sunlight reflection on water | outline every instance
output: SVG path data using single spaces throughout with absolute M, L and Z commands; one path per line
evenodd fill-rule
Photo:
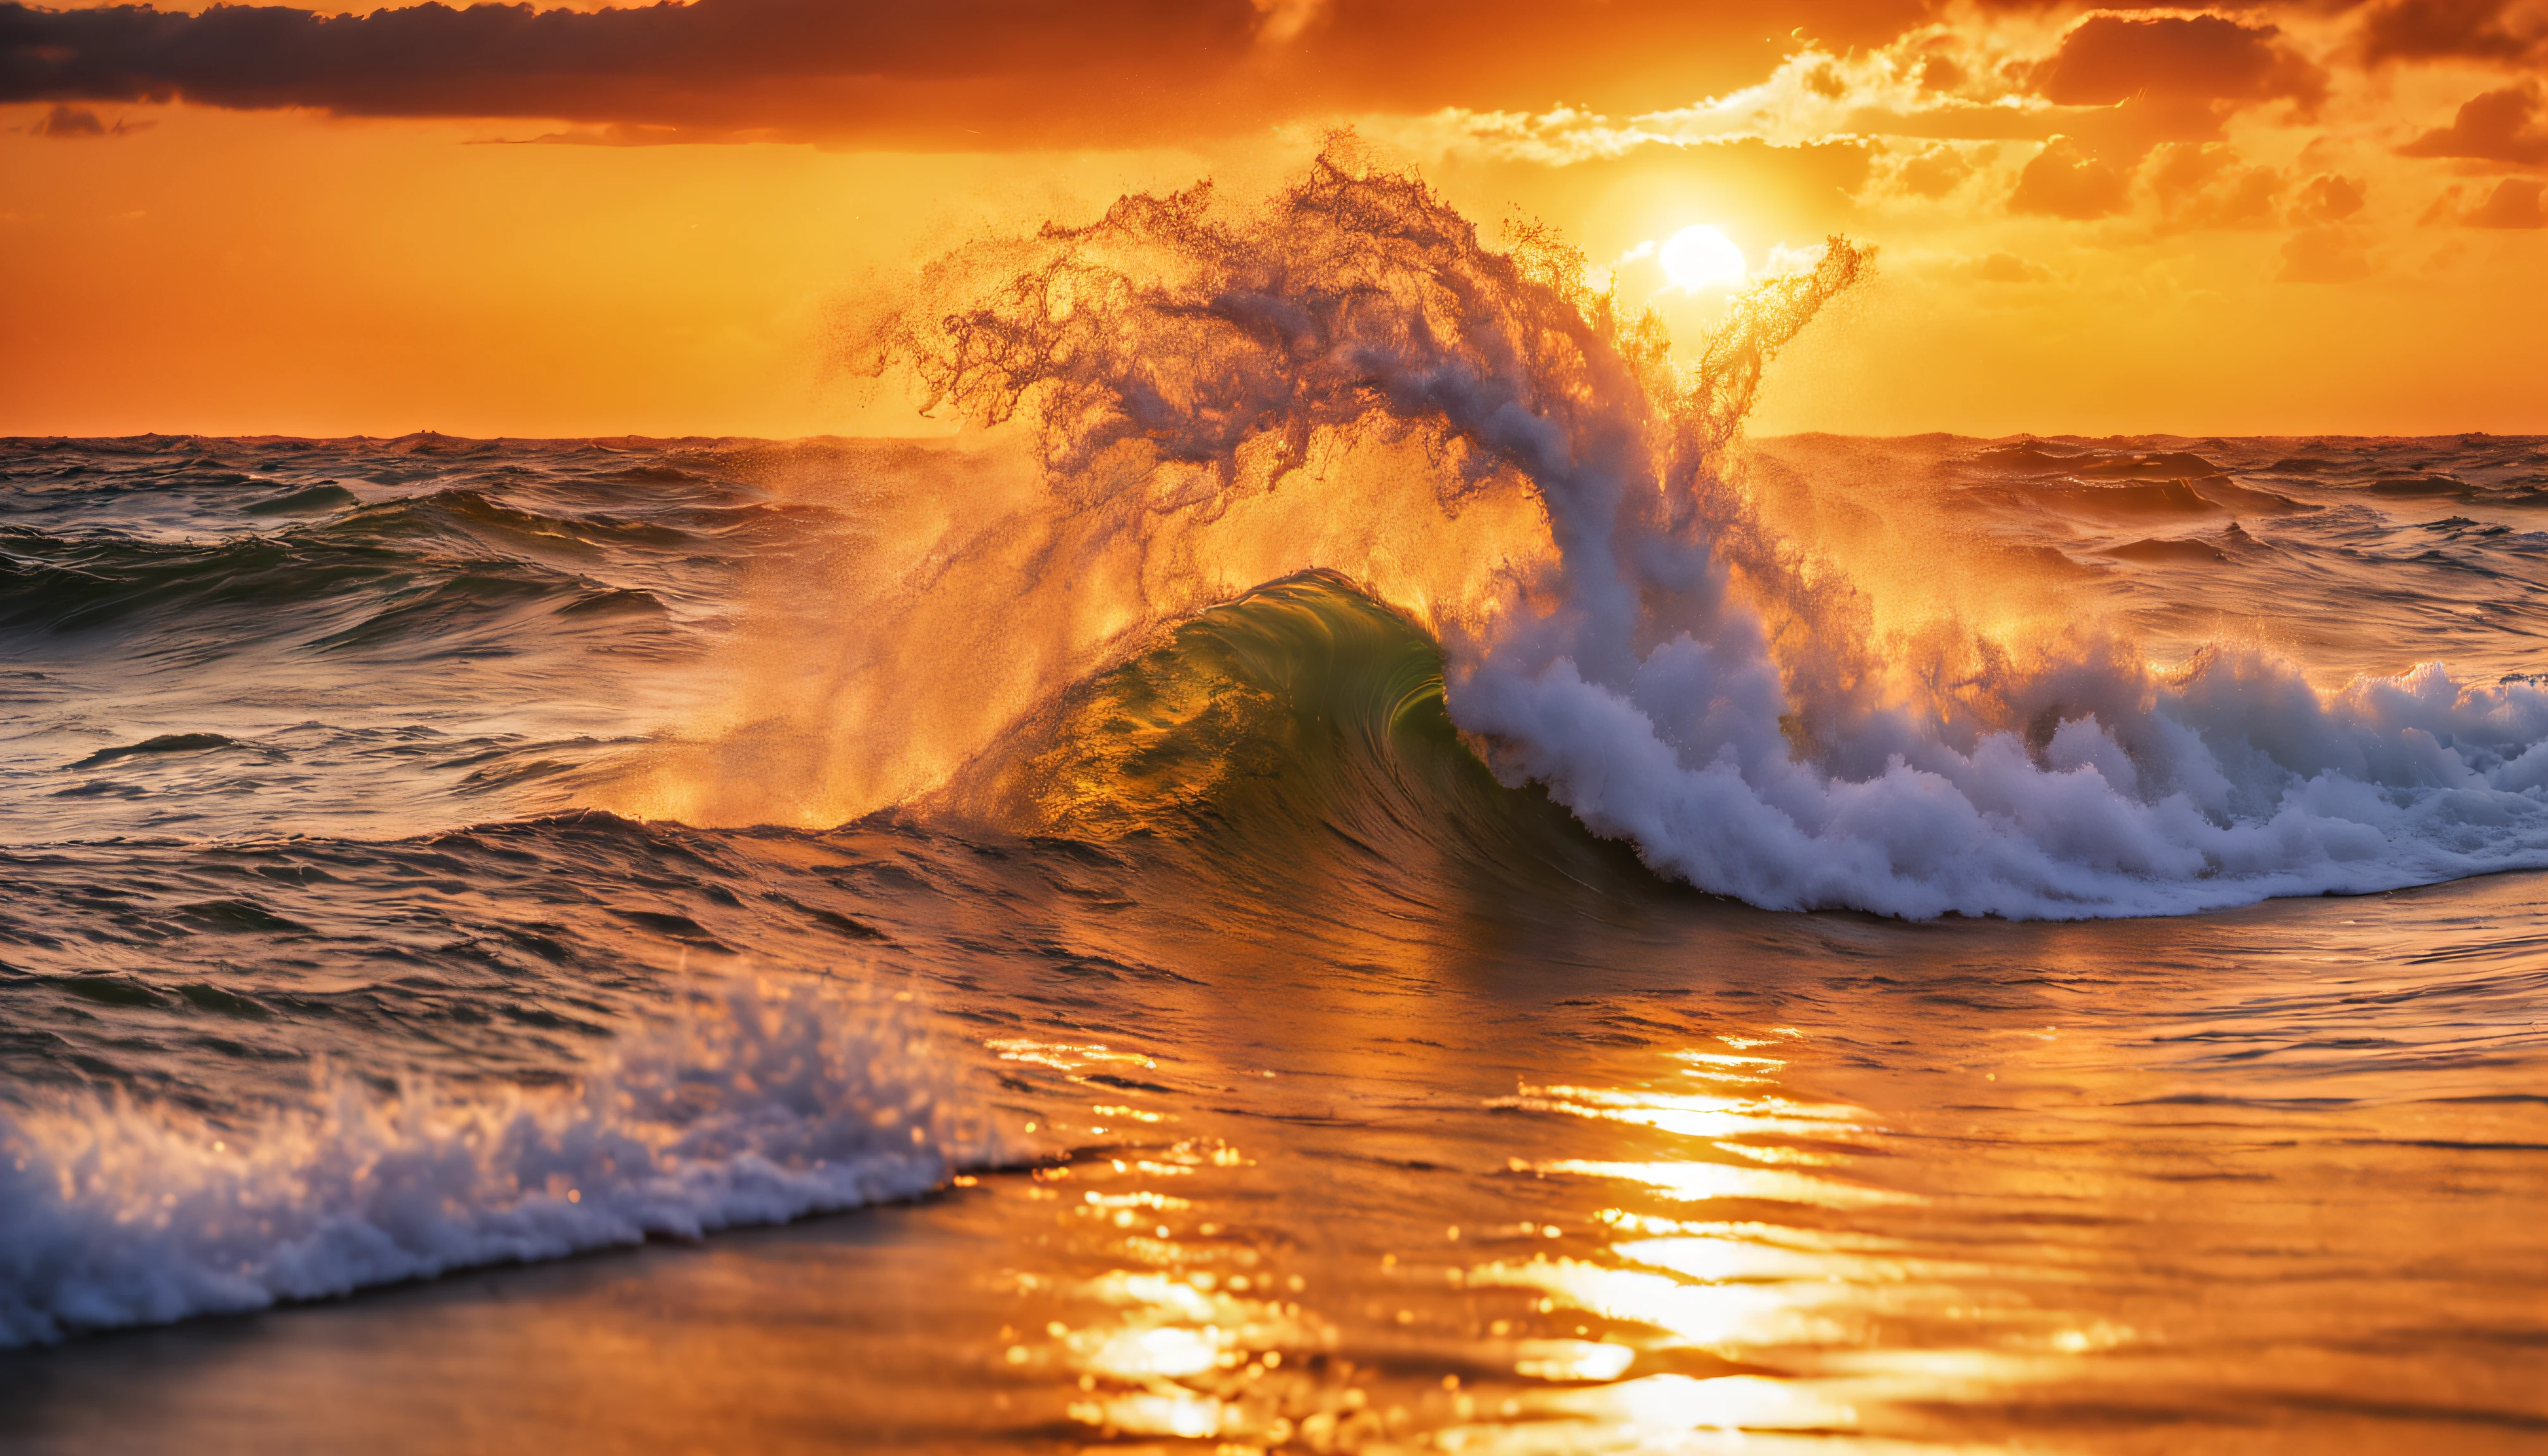
M 2108 1323 L 2056 1330 L 2024 1352 L 1994 1347 L 1907 1350 L 1866 1358 L 1882 1321 L 1911 1313 L 1992 1330 L 2003 1268 L 1915 1253 L 1906 1239 L 1763 1216 L 1917 1208 L 1925 1198 L 1858 1175 L 1883 1158 L 1884 1123 L 1866 1108 L 1782 1092 L 1786 1058 L 1688 1048 L 1655 1060 L 1655 1086 L 1532 1085 L 1484 1104 L 1487 1112 L 1529 1114 L 1589 1154 L 1614 1150 L 1613 1127 L 1673 1139 L 1666 1155 L 1507 1158 L 1506 1173 L 1563 1190 L 1579 1212 L 1571 1222 L 1451 1226 L 1441 1251 L 1381 1258 L 1405 1306 L 1381 1320 L 1414 1337 L 1389 1359 L 1343 1359 L 1340 1321 L 1322 1316 L 1300 1275 L 1263 1272 L 1272 1260 L 1198 1214 L 1212 1205 L 1156 1186 L 1248 1161 L 1227 1146 L 1190 1138 L 1146 1159 L 1082 1163 L 1088 1177 L 1119 1175 L 1108 1192 L 1048 1193 L 1075 1229 L 1097 1234 L 1125 1262 L 1076 1284 L 1085 1323 L 1053 1322 L 1008 1357 L 1076 1383 L 1067 1415 L 1103 1441 L 1160 1438 L 1215 1443 L 1225 1454 L 1292 1445 L 1320 1452 L 1411 1448 L 1536 1456 L 1583 1452 L 1708 1449 L 1745 1432 L 1814 1438 L 1825 1446 L 1881 1451 L 1892 1441 L 1860 1437 L 1863 1405 L 1970 1397 L 1979 1387 L 2022 1382 L 2046 1361 L 2111 1347 L 2131 1333 Z M 1074 1070 L 1124 1059 L 1106 1047 L 1007 1047 L 1003 1054 Z M 1485 1321 L 1444 1307 L 1484 1297 L 1519 1316 Z M 1731 1204 L 1755 1217 L 1712 1221 L 1679 1217 L 1703 1204 Z M 1743 1088 L 1742 1096 L 1673 1090 L 1673 1079 Z M 1123 1121 L 1123 1105 L 1091 1103 L 1090 1117 Z M 1786 1027 L 1774 1041 L 1791 1046 L 1805 1035 Z

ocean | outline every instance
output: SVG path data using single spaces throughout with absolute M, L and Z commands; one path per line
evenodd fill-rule
M 2548 941 L 2547 439 L 1740 437 L 1762 363 L 1857 266 L 1847 247 L 1734 318 L 1695 376 L 1671 376 L 1629 323 L 1376 183 L 1329 177 L 1257 230 L 1220 231 L 1157 202 L 935 276 L 973 301 L 916 353 L 926 386 L 1002 426 L 956 440 L 12 439 L 0 455 L 0 1449 L 227 1450 L 2518 1450 L 2548 1446 Z

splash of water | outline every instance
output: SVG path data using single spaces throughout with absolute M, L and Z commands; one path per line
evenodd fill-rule
M 1539 539 L 1517 541 L 1435 578 L 1459 589 L 1411 604 L 1444 635 L 1452 714 L 1508 781 L 1537 780 L 1594 831 L 1631 840 L 1652 867 L 1767 907 L 2064 917 L 2178 912 L 2289 893 L 2370 890 L 2548 862 L 2548 695 L 2530 683 L 2463 684 L 2436 664 L 2320 695 L 2288 665 L 2256 651 L 2216 650 L 2163 675 L 2115 642 L 2048 643 L 2029 655 L 1970 637 L 1919 657 L 1867 630 L 1866 605 L 1845 578 L 1765 527 L 1725 464 L 1767 361 L 1866 268 L 1866 252 L 1835 237 L 1812 268 L 1746 295 L 1689 370 L 1675 369 L 1659 329 L 1583 288 L 1579 262 L 1541 233 L 1500 252 L 1415 178 L 1354 169 L 1333 153 L 1260 210 L 1220 209 L 1209 190 L 1125 198 L 1094 224 L 957 251 L 929 276 L 928 301 L 865 345 L 914 367 L 931 395 L 988 423 L 1030 420 L 1061 514 L 1106 522 L 1105 536 L 1191 559 L 1228 539 L 1228 522 L 1266 495 L 1306 491 L 1347 510 L 1314 466 L 1337 442 L 1416 447 L 1432 469 L 1397 485 L 1450 522 L 1472 501 L 1521 491 L 1539 511 Z M 1369 560 L 1292 562 L 1341 571 L 1393 596 Z

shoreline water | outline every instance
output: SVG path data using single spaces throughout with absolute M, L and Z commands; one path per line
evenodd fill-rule
M 1269 1445 L 1331 1449 L 1704 1450 L 1733 1438 L 1857 1451 L 1944 1441 L 1959 1449 L 2528 1449 L 2548 1427 L 2525 1376 L 2548 1273 L 2526 1228 L 2548 1185 L 2548 1104 L 2508 1094 L 2548 1063 L 2530 937 L 2546 881 L 2522 874 L 2346 901 L 2283 902 L 2180 922 L 1917 926 L 1663 903 L 1604 929 L 1459 913 L 1347 947 L 1317 926 L 1151 924 L 1137 932 L 1189 974 L 1172 994 L 1034 966 L 977 1006 L 1045 996 L 1046 1024 L 1008 1035 L 1011 1102 L 1062 1126 L 1075 1155 L 1042 1172 L 995 1175 L 921 1202 L 599 1258 L 466 1275 L 268 1314 L 0 1355 L 12 1451 L 364 1445 L 377 1450 L 682 1449 L 740 1441 L 760 1449 Z M 1564 984 L 1547 978 L 1551 936 L 1584 953 Z M 2365 1398 L 2373 1384 L 2412 1386 L 2414 1399 Z

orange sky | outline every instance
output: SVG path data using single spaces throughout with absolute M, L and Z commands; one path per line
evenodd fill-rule
M 2129 11 L 1855 0 L 1694 6 L 1651 0 L 958 0 L 927 11 L 801 0 L 705 0 L 639 11 L 386 10 L 322 21 L 294 10 L 0 9 L 0 432 L 899 433 L 928 428 L 898 399 L 865 397 L 824 372 L 826 318 L 962 236 L 1090 215 L 1120 191 L 1217 177 L 1243 193 L 1306 161 L 1323 127 L 1351 123 L 1380 158 L 1414 164 L 1482 224 L 1532 216 L 1562 228 L 1632 301 L 1654 301 L 1684 333 L 1705 321 L 1708 301 L 1669 289 L 1648 245 L 1692 223 L 1717 226 L 1759 269 L 1834 230 L 1877 243 L 1880 276 L 1781 363 L 1757 426 L 1766 431 L 2548 432 L 2548 2 L 2422 0 Z

